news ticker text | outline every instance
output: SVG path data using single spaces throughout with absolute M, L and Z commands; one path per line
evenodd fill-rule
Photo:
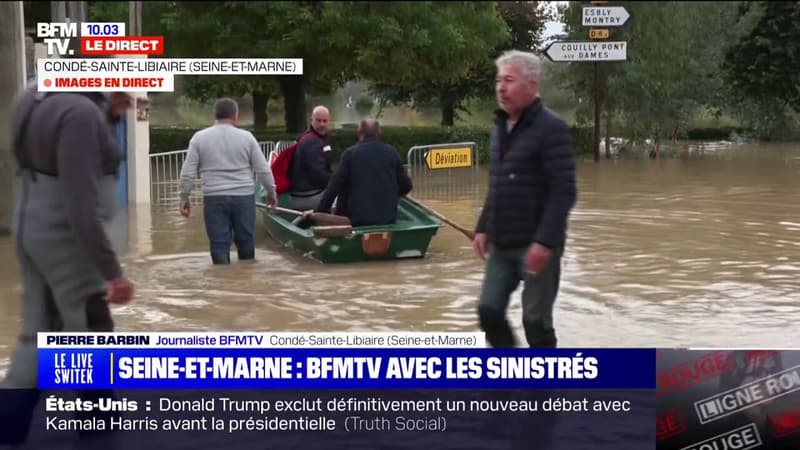
M 611 439 L 626 439 L 626 450 L 652 450 L 652 419 L 655 409 L 655 399 L 648 391 L 626 390 L 472 390 L 344 390 L 340 389 L 310 390 L 138 390 L 117 390 L 47 391 L 38 399 L 36 427 L 30 434 L 42 444 L 25 448 L 49 449 L 78 432 L 103 431 L 120 435 L 121 448 L 159 448 L 190 447 L 194 449 L 309 448 L 399 448 L 418 445 L 423 448 L 456 449 L 503 448 L 513 442 L 528 443 L 535 437 L 539 450 L 550 449 L 545 443 L 548 433 L 562 445 L 566 443 L 575 448 L 607 449 L 597 445 L 593 436 L 599 433 Z M 20 404 L 24 394 L 12 399 L 11 393 L 0 391 L 0 402 Z
M 416 431 L 446 431 L 447 423 L 446 413 L 490 413 L 494 412 L 527 414 L 534 413 L 629 413 L 633 407 L 630 399 L 572 399 L 556 395 L 543 400 L 494 399 L 456 399 L 406 400 L 384 399 L 379 396 L 316 398 L 306 397 L 289 400 L 245 400 L 222 396 L 186 400 L 164 397 L 143 401 L 107 398 L 88 400 L 80 398 L 69 400 L 52 394 L 45 399 L 45 409 L 48 414 L 46 424 L 47 430 L 69 431 L 88 430 L 153 431 L 157 430 L 226 431 L 231 433 L 244 430 L 275 431 L 297 430 L 302 431 L 334 431 L 341 426 L 346 431 L 383 430 Z M 172 413 L 173 417 L 158 419 L 148 417 L 131 419 L 120 416 L 104 419 L 99 414 L 90 419 L 76 419 L 57 413 L 90 412 L 103 412 L 148 413 L 153 411 L 160 413 Z M 332 413 L 347 413 L 342 422 L 326 415 Z M 197 418 L 182 417 L 188 413 L 203 413 Z M 246 412 L 247 418 L 231 417 Z M 390 419 L 386 414 L 401 414 Z

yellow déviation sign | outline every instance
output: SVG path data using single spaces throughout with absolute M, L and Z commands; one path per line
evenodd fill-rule
M 464 167 L 470 167 L 473 165 L 472 156 L 472 149 L 468 147 L 461 147 L 459 148 L 448 148 L 432 149 L 428 151 L 425 160 L 429 169 L 438 169 Z

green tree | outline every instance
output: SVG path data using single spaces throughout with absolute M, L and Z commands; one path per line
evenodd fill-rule
M 263 47 L 263 40 L 260 36 L 259 15 L 254 13 L 268 14 L 264 2 L 254 2 L 249 5 L 245 2 L 175 2 L 169 4 L 161 16 L 160 22 L 165 36 L 165 56 L 185 58 L 230 58 L 232 54 L 238 57 L 281 57 L 267 52 Z M 252 95 L 253 105 L 254 127 L 258 130 L 266 128 L 268 124 L 267 111 L 269 100 L 278 93 L 278 81 L 276 77 L 247 75 L 239 76 L 186 76 L 186 93 L 192 98 L 203 101 L 224 96 L 239 97 L 248 94 Z
M 460 72 L 448 77 L 434 76 L 418 73 L 413 77 L 404 81 L 380 82 L 373 83 L 371 91 L 395 104 L 410 104 L 417 106 L 437 105 L 441 112 L 441 125 L 453 126 L 460 112 L 470 112 L 463 106 L 468 99 L 484 97 L 491 92 L 496 71 L 493 60 L 504 50 L 513 49 L 532 51 L 540 44 L 545 23 L 555 17 L 555 10 L 547 2 L 525 1 L 478 3 L 473 11 L 457 10 L 456 14 L 467 12 L 472 23 L 463 22 L 456 17 L 447 18 L 448 10 L 452 9 L 450 4 L 437 5 L 443 11 L 438 13 L 444 21 L 468 25 L 461 31 L 466 37 L 459 40 L 471 45 L 473 49 L 461 62 L 469 65 Z M 483 30 L 477 35 L 474 30 Z
M 238 97 L 248 94 L 252 95 L 254 124 L 256 130 L 265 129 L 268 123 L 267 110 L 269 99 L 276 94 L 277 89 L 275 81 L 266 77 L 242 76 L 188 76 L 184 81 L 187 95 L 193 99 L 203 101 L 224 96 L 233 96 Z M 207 32 L 212 34 L 217 25 L 215 21 L 202 23 L 198 28 L 192 29 L 192 24 L 182 27 L 166 27 L 161 18 L 168 13 L 175 14 L 173 3 L 152 1 L 142 3 L 142 35 L 165 35 L 165 57 L 209 57 L 200 45 L 185 45 L 179 40 L 191 34 Z M 129 14 L 130 3 L 126 1 L 106 2 L 89 2 L 89 19 L 96 21 L 104 21 L 125 22 L 130 31 Z M 200 2 L 193 11 L 198 16 L 203 16 L 203 9 L 209 7 L 212 3 Z
M 726 73 L 726 79 L 740 99 L 751 98 L 763 98 L 773 100 L 800 112 L 800 46 L 800 2 L 744 2 L 740 12 L 740 21 L 746 23 L 748 18 L 754 15 L 758 17 L 755 25 L 736 42 L 726 53 L 723 67 Z
M 491 29 L 493 24 L 484 4 L 476 3 L 402 2 L 286 2 L 271 2 L 173 3 L 163 19 L 175 52 L 181 56 L 223 57 L 280 58 L 303 58 L 303 75 L 274 77 L 284 100 L 287 131 L 299 133 L 306 125 L 306 96 L 310 93 L 327 91 L 351 79 L 369 79 L 384 83 L 401 85 L 412 80 L 426 79 L 430 80 L 455 79 L 466 74 L 478 54 L 486 54 L 491 48 L 476 30 Z
M 189 91 L 196 98 L 224 92 L 233 95 L 245 92 L 253 93 L 255 105 L 259 95 L 267 98 L 275 91 L 279 91 L 284 100 L 287 132 L 299 132 L 306 126 L 307 112 L 306 99 L 309 94 L 328 91 L 352 79 L 372 80 L 385 85 L 419 85 L 422 79 L 432 83 L 450 82 L 465 77 L 478 61 L 489 54 L 504 30 L 493 5 L 484 3 L 402 2 L 168 2 L 161 16 L 167 56 L 187 57 L 303 58 L 303 74 L 299 76 L 196 78 Z
M 725 53 L 722 68 L 728 89 L 724 90 L 728 96 L 728 110 L 750 128 L 756 137 L 763 139 L 778 137 L 786 129 L 791 127 L 790 111 L 800 112 L 800 74 L 797 69 L 800 65 L 800 29 L 796 26 L 800 21 L 800 2 L 740 2 L 736 23 L 737 35 Z

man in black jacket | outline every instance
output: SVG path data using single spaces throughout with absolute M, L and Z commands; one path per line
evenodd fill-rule
M 395 148 L 380 141 L 380 125 L 375 119 L 366 119 L 360 122 L 358 131 L 359 143 L 349 149 L 344 153 L 339 166 L 326 189 L 315 212 L 330 212 L 333 203 L 337 196 L 337 214 L 348 216 L 354 226 L 382 225 L 394 223 L 397 217 L 398 199 L 412 191 L 412 182 L 405 170 Z
M 509 347 L 517 344 L 506 318 L 506 312 L 511 294 L 523 280 L 524 288 L 522 295 L 523 321 L 527 341 L 530 347 L 554 347 L 558 344 L 553 323 L 553 309 L 560 282 L 560 262 L 565 245 L 568 216 L 576 201 L 574 142 L 568 125 L 542 104 L 539 94 L 540 62 L 534 54 L 509 50 L 496 61 L 497 68 L 496 93 L 500 107 L 491 139 L 491 164 L 489 189 L 477 226 L 473 247 L 482 259 L 488 258 L 478 311 L 481 328 L 492 347 Z
M 322 193 L 328 184 L 332 175 L 331 158 L 332 149 L 327 140 L 330 115 L 328 109 L 323 106 L 318 106 L 313 109 L 310 127 L 304 139 L 302 139 L 296 148 L 290 165 L 291 185 L 290 195 L 292 208 L 303 210 L 314 208 L 320 201 Z

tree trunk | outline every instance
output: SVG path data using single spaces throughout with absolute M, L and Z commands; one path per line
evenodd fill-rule
M 267 110 L 269 99 L 269 95 L 263 92 L 252 92 L 253 102 L 254 130 L 259 131 L 266 130 L 268 123 L 268 115 Z
M 454 102 L 447 100 L 443 100 L 441 104 L 441 125 L 445 127 L 450 127 L 454 126 L 455 114 L 455 106 Z
M 10 126 L 13 107 L 18 94 L 24 89 L 25 81 L 25 50 L 24 43 L 22 2 L 3 2 L 0 6 L 0 59 L 4 63 L 0 70 L 0 121 L 3 125 L 0 135 L 0 235 L 8 235 L 11 230 L 13 208 L 14 180 L 14 173 L 16 166 L 11 148 L 12 144 L 12 130 Z
M 657 159 L 659 158 L 660 154 L 660 137 L 657 135 L 654 139 L 654 147 L 652 155 L 652 158 Z
M 284 100 L 285 116 L 285 125 L 287 133 L 302 133 L 307 127 L 308 123 L 306 115 L 305 81 L 302 76 L 282 76 L 280 79 L 280 86 L 282 95 Z
M 381 118 L 385 108 L 389 101 L 383 98 L 380 98 L 378 102 L 378 109 L 376 113 L 375 118 L 376 120 Z
M 660 142 L 660 124 L 656 124 L 656 125 L 651 135 L 652 137 L 652 146 L 649 151 L 649 155 L 651 159 L 657 159 L 658 157 Z
M 679 128 L 679 124 L 677 121 L 674 125 L 672 135 L 672 139 L 671 139 L 673 144 L 677 141 L 677 137 Z
M 610 140 L 611 134 L 611 127 L 612 123 L 611 114 L 606 110 L 606 123 L 605 146 L 605 153 L 606 159 L 611 159 L 611 144 Z

